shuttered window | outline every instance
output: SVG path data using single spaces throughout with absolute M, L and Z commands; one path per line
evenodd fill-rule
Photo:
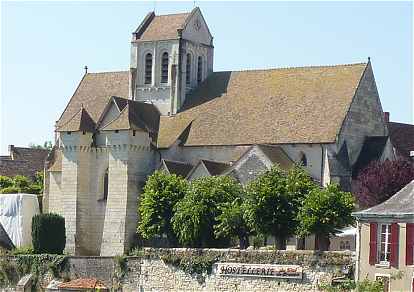
M 407 223 L 406 226 L 406 265 L 413 265 L 414 263 L 414 223 Z
M 164 54 L 163 52 L 161 63 L 161 83 L 168 83 L 168 74 L 169 60 L 169 56 L 167 52 L 165 52 Z
M 391 266 L 397 268 L 398 266 L 398 259 L 399 251 L 398 253 L 399 241 L 399 227 L 398 223 L 394 223 L 390 225 L 391 234 L 390 241 L 390 259 L 389 261 Z
M 145 70 L 144 83 L 147 84 L 151 84 L 152 82 L 152 55 L 151 53 L 147 53 L 145 57 Z
M 370 223 L 370 241 L 369 246 L 370 244 L 369 259 L 369 264 L 371 265 L 375 265 L 377 261 L 377 223 Z

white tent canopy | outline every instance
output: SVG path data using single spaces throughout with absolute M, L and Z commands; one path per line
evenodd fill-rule
M 16 247 L 28 246 L 32 244 L 31 230 L 32 218 L 34 215 L 39 214 L 39 207 L 37 195 L 29 194 L 4 194 L 0 196 L 0 221 L 11 240 Z

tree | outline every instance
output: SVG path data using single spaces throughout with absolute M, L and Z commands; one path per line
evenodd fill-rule
M 221 214 L 216 217 L 217 223 L 214 227 L 214 233 L 216 238 L 225 237 L 231 237 L 236 236 L 239 240 L 239 245 L 241 249 L 246 249 L 249 245 L 249 237 L 252 233 L 245 219 L 245 210 L 246 206 L 243 202 L 244 197 L 240 196 L 230 202 L 224 203 L 219 207 Z
M 355 195 L 358 201 L 359 206 L 365 208 L 373 206 L 383 202 L 400 190 L 411 181 L 414 180 L 414 164 L 407 160 L 400 159 L 395 161 L 391 161 L 387 160 L 383 162 L 377 161 L 372 162 L 364 169 L 359 173 L 356 180 Z
M 29 143 L 28 147 L 35 149 L 41 149 L 50 150 L 48 151 L 52 150 L 52 148 L 53 146 L 51 141 L 45 141 L 43 145 L 36 144 L 32 143 Z
M 330 241 L 329 240 L 329 235 L 334 235 L 338 229 L 348 226 L 354 222 L 353 218 L 351 214 L 354 209 L 355 200 L 351 193 L 341 191 L 338 185 L 332 184 L 322 189 L 318 188 L 314 188 L 305 199 L 303 205 L 300 209 L 298 216 L 298 220 L 300 223 L 298 227 L 298 234 L 304 236 L 315 233 L 317 244 L 320 250 L 328 250 Z
M 175 246 L 177 242 L 176 236 L 173 231 L 171 222 L 173 215 L 173 210 L 178 201 L 182 199 L 186 193 L 188 188 L 186 180 L 174 174 L 170 175 L 160 171 L 156 171 L 150 176 L 145 185 L 138 209 L 140 221 L 138 227 L 138 232 L 146 239 L 150 239 L 158 235 L 166 234 L 168 242 L 170 246 Z
M 221 237 L 216 238 L 214 234 L 214 227 L 217 223 L 217 218 L 221 213 L 220 207 L 224 204 L 231 202 L 238 197 L 242 190 L 241 186 L 232 178 L 225 176 L 213 176 L 200 178 L 194 181 L 190 185 L 190 190 L 180 202 L 176 206 L 175 213 L 173 217 L 173 229 L 177 236 L 181 244 L 189 246 L 197 246 L 210 247 L 222 245 L 226 239 Z

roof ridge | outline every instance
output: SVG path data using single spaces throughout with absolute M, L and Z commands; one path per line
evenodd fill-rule
M 89 72 L 85 74 L 87 75 L 101 74 L 114 73 L 127 73 L 130 71 L 126 70 L 119 70 L 117 71 L 109 71 L 93 72 Z
M 158 14 L 160 15 L 155 14 L 155 17 L 169 16 L 173 16 L 180 15 L 189 14 L 187 15 L 191 14 L 192 11 L 187 12 L 174 13 L 168 14 Z
M 320 65 L 300 66 L 284 67 L 272 68 L 252 69 L 231 70 L 223 71 L 216 71 L 212 73 L 221 73 L 232 72 L 230 73 L 237 72 L 242 72 L 263 71 L 274 71 L 278 70 L 299 69 L 304 69 L 323 68 L 344 67 L 354 66 L 359 65 L 366 65 L 369 63 L 367 62 L 361 62 L 357 63 L 338 64 L 328 65 Z

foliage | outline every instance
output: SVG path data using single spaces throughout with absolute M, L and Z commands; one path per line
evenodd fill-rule
M 212 270 L 212 265 L 219 260 L 215 257 L 210 255 L 197 255 L 185 254 L 183 255 L 171 254 L 160 255 L 161 260 L 165 263 L 176 267 L 182 270 L 187 273 L 192 274 L 198 274 L 200 275 L 204 273 L 210 274 Z
M 62 254 L 65 247 L 66 242 L 65 229 L 65 219 L 61 216 L 57 214 L 50 213 L 46 214 L 39 214 L 34 216 L 32 220 L 32 238 L 33 248 L 36 253 Z
M 6 176 L 0 176 L 0 190 L 6 188 L 11 187 L 13 184 L 13 180 L 10 178 Z
M 119 255 L 114 257 L 115 265 L 116 263 L 115 268 L 113 282 L 113 287 L 114 291 L 122 290 L 120 289 L 122 288 L 121 283 L 122 279 L 125 277 L 128 271 L 127 258 L 127 257 L 123 255 Z
M 224 238 L 216 238 L 214 234 L 214 227 L 217 223 L 216 219 L 221 213 L 220 206 L 225 203 L 231 202 L 242 193 L 242 188 L 234 179 L 226 176 L 213 176 L 200 178 L 192 182 L 189 190 L 183 199 L 175 206 L 175 213 L 172 220 L 173 224 L 173 229 L 181 244 L 193 246 L 203 246 L 208 247 L 219 246 L 223 244 Z
M 186 180 L 174 174 L 170 175 L 160 171 L 156 171 L 150 176 L 145 185 L 138 209 L 140 221 L 138 227 L 138 231 L 143 238 L 148 239 L 152 238 L 158 235 L 166 234 L 170 246 L 174 246 L 177 240 L 173 232 L 171 222 L 173 215 L 173 210 L 178 201 L 182 199 L 188 190 L 188 185 Z
M 401 189 L 411 181 L 414 180 L 414 167 L 413 163 L 407 160 L 400 159 L 395 161 L 391 161 L 387 160 L 383 162 L 377 161 L 372 162 L 358 174 L 356 182 L 356 190 L 355 194 L 359 204 L 362 207 L 370 207 L 383 202 L 389 198 Z
M 34 254 L 34 252 L 33 247 L 29 246 L 24 246 L 22 247 L 17 247 L 11 251 L 10 255 L 27 255 Z
M 300 166 L 295 166 L 291 171 L 287 172 L 281 170 L 278 166 L 274 166 L 256 179 L 249 185 L 247 189 L 246 218 L 249 225 L 255 231 L 266 236 L 273 235 L 277 239 L 277 246 L 280 250 L 284 247 L 286 237 L 293 235 L 298 225 L 297 216 L 298 211 L 301 206 L 305 196 L 316 187 L 310 178 Z
M 19 193 L 21 190 L 19 188 L 12 186 L 8 187 L 7 187 L 0 190 L 0 193 L 3 194 L 10 194 Z
M 41 194 L 43 191 L 43 172 L 38 172 L 35 177 L 34 181 L 32 181 L 28 178 L 24 176 L 20 175 L 16 175 L 15 177 L 11 178 L 4 176 L 0 176 L 0 193 L 7 194 L 16 193 L 20 193 Z
M 222 204 L 219 208 L 221 214 L 216 217 L 217 223 L 214 227 L 214 233 L 216 238 L 225 237 L 230 237 L 237 236 L 239 240 L 239 245 L 241 249 L 246 249 L 249 245 L 249 236 L 252 233 L 245 219 L 245 204 L 243 204 L 243 198 L 240 193 L 240 196 L 236 198 L 231 202 L 227 202 Z
M 317 188 L 313 189 L 305 199 L 304 203 L 298 215 L 298 219 L 300 223 L 298 227 L 298 235 L 305 236 L 311 234 L 326 236 L 333 234 L 339 229 L 347 226 L 353 223 L 353 218 L 351 214 L 354 208 L 354 197 L 349 193 L 341 191 L 338 185 L 332 184 L 322 189 Z
M 43 149 L 51 151 L 49 150 L 51 150 L 53 146 L 51 141 L 46 141 L 42 144 L 44 145 L 35 144 L 33 143 L 29 143 L 28 147 L 35 149 Z
M 371 281 L 367 279 L 357 282 L 355 282 L 352 280 L 345 281 L 345 282 L 334 286 L 330 284 L 323 284 L 319 287 L 322 291 L 329 292 L 344 292 L 348 291 L 363 292 L 380 292 L 384 291 L 383 283 L 380 281 Z

